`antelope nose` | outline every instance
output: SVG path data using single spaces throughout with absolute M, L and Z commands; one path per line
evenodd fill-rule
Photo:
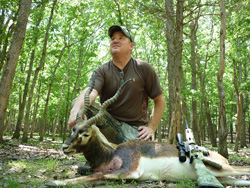
M 64 145 L 63 143 L 62 148 L 63 151 L 69 148 L 69 146 L 65 144 Z

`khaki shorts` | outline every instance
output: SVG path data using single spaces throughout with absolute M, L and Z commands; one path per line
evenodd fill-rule
M 113 116 L 106 111 L 103 117 L 100 121 L 96 123 L 97 126 L 104 135 L 108 140 L 110 142 L 115 143 L 113 144 L 118 144 L 131 140 L 139 140 L 137 137 L 138 132 L 139 134 L 138 127 L 140 126 L 136 125 L 137 126 L 130 125 L 124 122 L 122 122 L 112 117 Z M 100 107 L 98 104 L 94 103 L 89 107 L 89 109 L 86 114 L 86 115 L 88 119 L 96 115 L 99 111 Z M 75 101 L 71 102 L 74 103 Z

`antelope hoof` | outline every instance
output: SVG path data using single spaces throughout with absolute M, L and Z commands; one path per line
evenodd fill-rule
M 57 187 L 66 186 L 66 183 L 63 181 L 55 180 L 57 181 L 50 182 L 45 185 L 48 187 Z

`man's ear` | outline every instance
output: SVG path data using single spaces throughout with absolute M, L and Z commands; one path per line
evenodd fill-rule
M 132 52 L 134 45 L 134 44 L 132 41 L 130 44 L 130 48 Z

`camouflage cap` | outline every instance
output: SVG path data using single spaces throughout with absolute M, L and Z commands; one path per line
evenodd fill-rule
M 129 38 L 131 42 L 134 42 L 134 38 L 133 37 L 127 28 L 123 26 L 114 25 L 110 27 L 108 31 L 108 36 L 109 34 L 110 38 L 113 36 L 114 32 L 118 31 L 122 31 L 124 34 L 125 35 Z

